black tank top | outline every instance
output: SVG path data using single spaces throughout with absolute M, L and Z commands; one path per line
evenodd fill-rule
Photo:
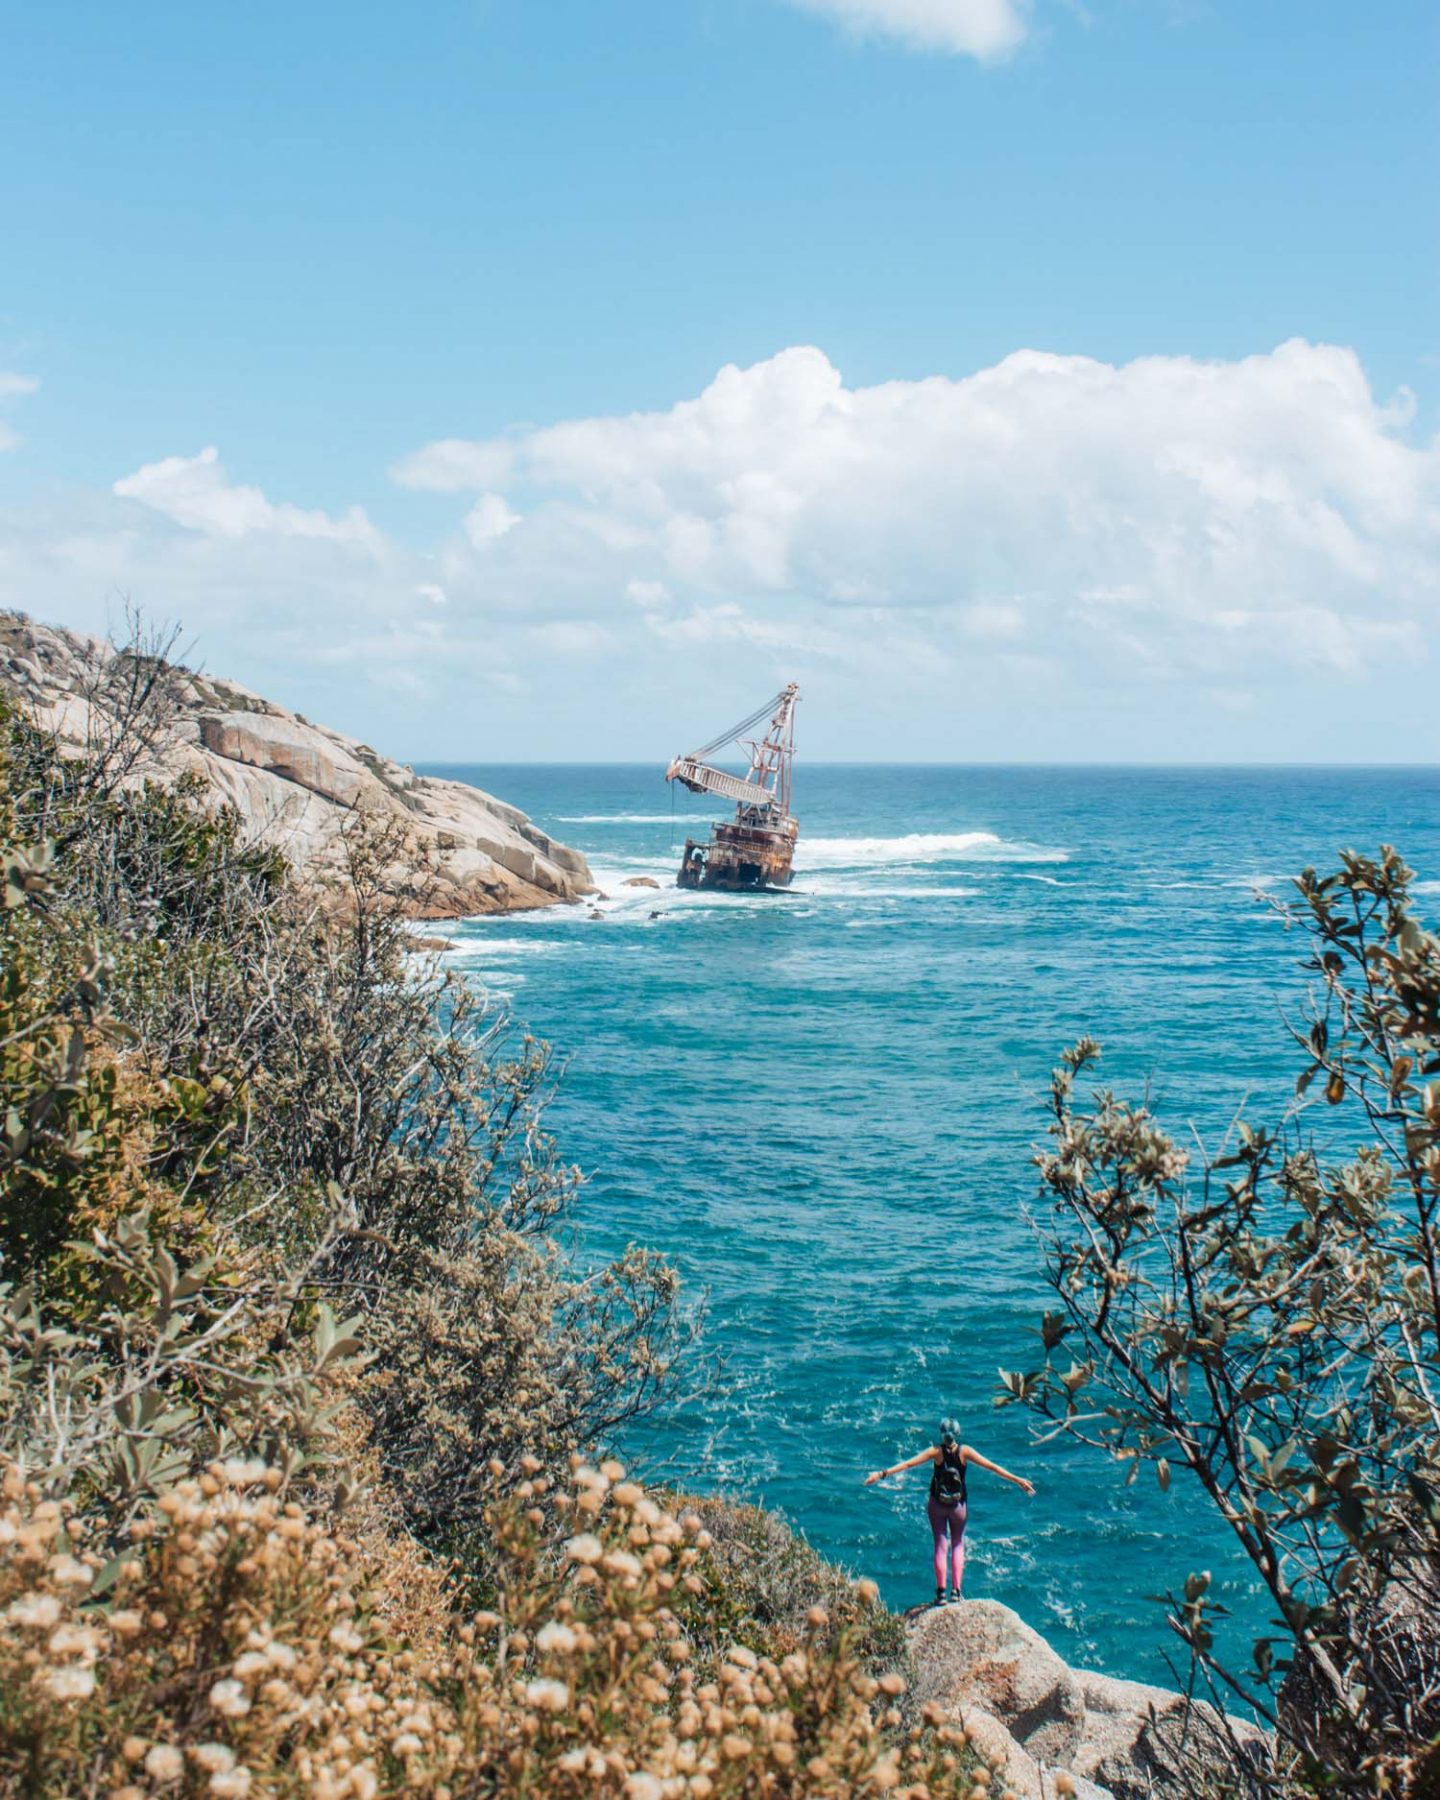
M 967 1500 L 965 1463 L 962 1450 L 958 1445 L 955 1449 L 942 1448 L 940 1460 L 934 1467 L 930 1487 L 930 1496 L 945 1505 L 965 1504 Z

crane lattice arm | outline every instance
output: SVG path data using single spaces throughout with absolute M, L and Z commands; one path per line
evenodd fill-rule
M 673 759 L 665 779 L 678 780 L 692 791 L 712 793 L 735 802 L 738 806 L 774 809 L 782 818 L 789 815 L 795 705 L 798 698 L 798 686 L 792 683 L 750 716 L 711 742 Z M 706 759 L 721 748 L 740 742 L 750 753 L 750 768 L 745 778 L 714 767 Z M 762 739 L 752 740 L 745 736 L 770 714 L 769 723 Z

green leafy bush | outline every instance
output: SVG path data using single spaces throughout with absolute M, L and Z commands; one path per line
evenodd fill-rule
M 549 1068 L 546 1050 L 483 1015 L 471 990 L 422 961 L 385 885 L 395 845 L 357 819 L 351 839 L 349 904 L 337 910 L 292 887 L 273 852 L 246 844 L 233 814 L 206 811 L 194 786 L 160 787 L 121 733 L 84 756 L 66 752 L 14 712 L 0 712 L 0 848 L 8 903 L 0 917 L 0 1078 L 4 1084 L 0 1241 L 20 1342 L 29 1316 L 54 1355 L 11 1354 L 0 1413 L 15 1423 L 5 1447 L 64 1481 L 108 1493 L 118 1449 L 98 1446 L 117 1391 L 138 1411 L 125 1440 L 140 1488 L 127 1489 L 123 1517 L 154 1481 L 199 1468 L 240 1440 L 280 1464 L 311 1465 L 334 1394 L 289 1409 L 323 1317 L 349 1316 L 368 1356 L 368 1377 L 346 1389 L 393 1504 L 430 1541 L 482 1557 L 491 1465 L 598 1441 L 656 1398 L 687 1335 L 671 1270 L 642 1250 L 594 1273 L 576 1271 L 552 1239 L 580 1184 L 542 1127 Z M 165 664 L 120 661 L 121 699 L 106 708 L 152 751 L 162 736 Z M 43 1429 L 43 1393 L 63 1353 L 66 1389 L 88 1423 Z M 156 1298 L 167 1279 L 193 1320 Z M 163 1338 L 141 1377 L 138 1346 Z M 102 1461 L 74 1460 L 81 1439 Z
M 1237 1694 L 1277 1732 L 1276 1767 L 1255 1776 L 1257 1789 L 1293 1793 L 1434 1793 L 1440 1773 L 1440 1305 L 1440 940 L 1412 912 L 1412 873 L 1388 847 L 1377 860 L 1347 853 L 1335 874 L 1303 873 L 1287 917 L 1310 933 L 1316 993 L 1294 1037 L 1304 1057 L 1297 1096 L 1322 1097 L 1326 1142 L 1349 1126 L 1360 1141 L 1351 1154 L 1331 1158 L 1313 1138 L 1304 1109 L 1270 1127 L 1241 1123 L 1224 1155 L 1199 1164 L 1144 1108 L 1099 1092 L 1088 1110 L 1077 1106 L 1074 1087 L 1099 1054 L 1088 1039 L 1068 1054 L 1054 1076 L 1052 1143 L 1039 1165 L 1055 1214 L 1043 1237 L 1060 1310 L 1043 1320 L 1044 1366 L 1007 1375 L 1004 1398 L 1023 1402 L 1123 1462 L 1130 1480 L 1147 1463 L 1164 1488 L 1182 1470 L 1230 1529 L 1275 1609 L 1273 1630 L 1255 1643 L 1248 1668 L 1219 1656 L 1209 1574 L 1194 1571 L 1171 1602 L 1170 1623 L 1219 1692 Z

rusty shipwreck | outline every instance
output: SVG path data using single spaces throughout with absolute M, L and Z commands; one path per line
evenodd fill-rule
M 716 822 L 707 843 L 688 838 L 677 879 L 679 887 L 747 891 L 788 888 L 792 879 L 792 863 L 800 826 L 790 812 L 795 708 L 800 692 L 793 682 L 728 732 L 695 750 L 676 757 L 667 769 L 666 781 L 677 781 L 693 792 L 713 795 L 735 802 L 734 822 Z M 715 766 L 707 759 L 735 744 L 749 755 L 749 771 L 743 776 Z

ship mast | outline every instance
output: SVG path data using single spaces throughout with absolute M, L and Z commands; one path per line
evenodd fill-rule
M 792 682 L 763 706 L 722 735 L 695 750 L 676 757 L 667 770 L 666 781 L 678 780 L 693 792 L 714 794 L 737 803 L 737 822 L 762 814 L 764 824 L 776 825 L 790 819 L 791 787 L 794 740 L 794 711 L 800 690 Z M 749 771 L 744 779 L 714 766 L 706 759 L 732 744 L 738 744 L 749 753 Z M 747 736 L 770 715 L 762 737 Z

